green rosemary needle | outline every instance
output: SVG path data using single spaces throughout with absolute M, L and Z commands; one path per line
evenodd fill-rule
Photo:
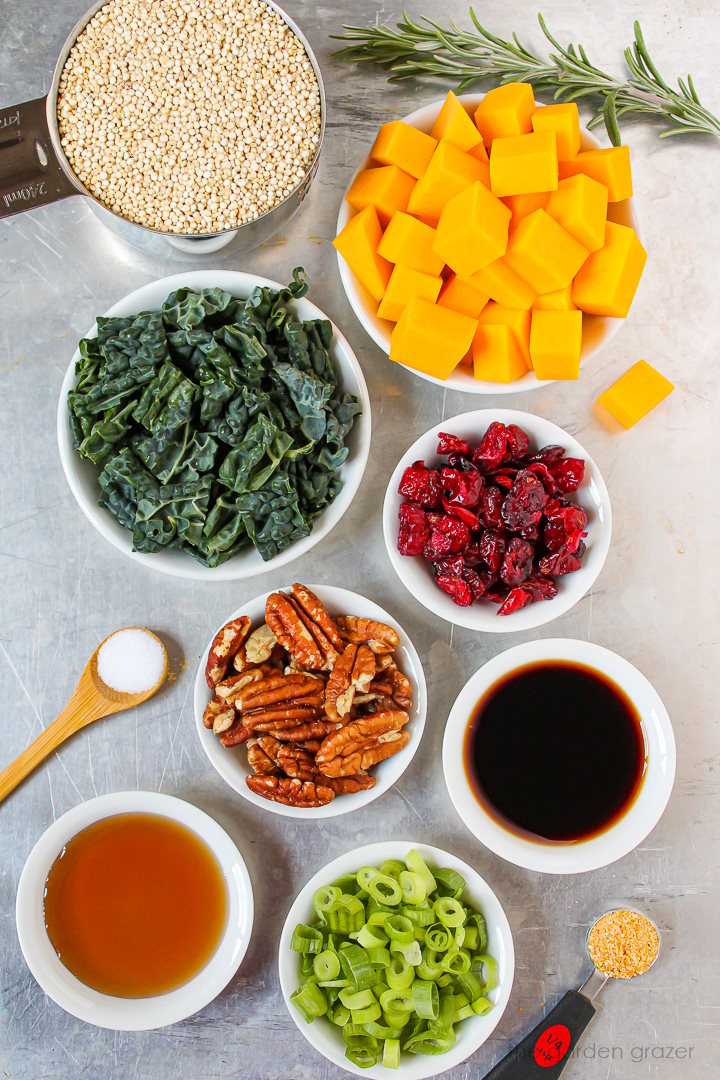
M 490 33 L 480 23 L 473 9 L 469 8 L 474 30 L 463 30 L 452 19 L 446 28 L 426 17 L 412 19 L 406 12 L 396 28 L 383 24 L 372 27 L 345 25 L 343 34 L 333 36 L 348 44 L 338 53 L 349 60 L 382 64 L 389 70 L 392 81 L 418 77 L 453 79 L 460 92 L 481 81 L 504 82 L 531 82 L 536 92 L 551 92 L 556 100 L 588 99 L 594 110 L 589 129 L 604 125 L 614 146 L 621 143 L 620 120 L 645 116 L 661 123 L 660 138 L 682 135 L 702 134 L 720 137 L 720 120 L 701 104 L 691 77 L 678 78 L 678 90 L 664 80 L 648 52 L 638 20 L 634 24 L 634 42 L 624 52 L 629 74 L 625 80 L 617 79 L 592 64 L 582 44 L 562 46 L 549 30 L 541 14 L 538 18 L 543 32 L 552 48 L 546 61 L 525 47 L 515 33 L 509 42 Z

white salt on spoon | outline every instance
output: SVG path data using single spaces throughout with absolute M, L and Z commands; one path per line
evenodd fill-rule
M 131 627 L 117 631 L 108 637 L 102 644 L 97 655 L 97 673 L 105 685 L 118 692 L 131 693 L 141 693 L 154 687 L 161 679 L 167 660 L 164 648 L 154 635 L 142 628 Z

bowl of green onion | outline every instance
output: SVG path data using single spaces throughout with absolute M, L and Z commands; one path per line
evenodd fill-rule
M 514 973 L 514 949 L 509 923 L 495 892 L 473 868 L 449 852 L 412 841 L 395 840 L 363 846 L 333 860 L 314 875 L 298 895 L 285 920 L 279 947 L 279 974 L 283 995 L 291 1016 L 306 1039 L 329 1061 L 353 1074 L 374 1078 L 398 1076 L 406 1080 L 424 1080 L 462 1063 L 485 1043 L 499 1022 L 509 999 Z

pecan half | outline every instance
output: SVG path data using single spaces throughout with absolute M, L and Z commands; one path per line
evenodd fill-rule
M 316 756 L 316 763 L 321 773 L 331 777 L 350 776 L 368 768 L 404 748 L 409 740 L 409 734 L 401 730 L 409 719 L 408 713 L 400 710 L 392 710 L 358 718 L 348 723 L 339 730 L 327 736 Z
M 339 729 L 342 725 L 332 723 L 326 720 L 316 720 L 295 724 L 289 724 L 285 726 L 274 726 L 268 729 L 268 733 L 273 735 L 278 740 L 297 743 L 317 739 L 322 741 L 331 733 Z
M 317 776 L 318 770 L 315 764 L 315 756 L 307 751 L 297 747 L 296 743 L 281 743 L 277 755 L 277 764 L 288 777 L 304 780 L 312 780 Z
M 255 774 L 262 775 L 269 775 L 278 773 L 277 765 L 273 758 L 269 756 L 262 744 L 262 739 L 248 740 L 247 747 L 248 762 Z M 273 742 L 276 740 L 269 740 Z
M 276 801 L 286 805 L 309 808 L 325 805 L 333 800 L 335 794 L 332 789 L 319 783 L 284 777 L 270 776 L 247 776 L 246 782 L 248 786 L 254 793 L 272 801 Z
M 343 647 L 343 641 L 338 627 L 320 600 L 310 589 L 299 583 L 293 583 L 292 588 L 293 596 L 302 609 L 309 617 L 322 631 L 337 651 L 341 651 Z
M 336 662 L 328 679 L 325 694 L 325 711 L 330 720 L 339 721 L 349 716 L 356 693 L 364 693 L 372 682 L 375 671 L 375 662 L 374 655 L 367 646 L 348 644 Z
M 252 664 L 261 664 L 269 661 L 275 647 L 278 643 L 274 634 L 267 624 L 263 624 L 251 633 L 244 645 L 245 659 Z
M 384 672 L 373 680 L 368 689 L 368 694 L 392 699 L 398 708 L 407 711 L 412 703 L 412 687 L 408 678 L 395 667 Z
M 252 731 L 268 731 L 272 728 L 288 727 L 292 725 L 309 723 L 322 718 L 321 705 L 311 705 L 292 701 L 245 713 L 242 715 L 243 723 Z
M 216 695 L 221 698 L 229 705 L 233 705 L 237 697 L 245 687 L 262 680 L 267 672 L 261 667 L 253 667 L 241 673 L 226 677 L 218 683 L 215 689 Z
M 328 670 L 332 665 L 337 655 L 337 650 L 320 625 L 310 618 L 295 598 L 279 592 L 270 595 L 266 602 L 266 621 L 281 645 L 286 649 L 302 668 L 315 671 Z
M 251 738 L 252 733 L 248 727 L 246 727 L 236 715 L 236 719 L 231 727 L 220 735 L 220 741 L 222 745 L 229 748 L 246 742 Z
M 279 672 L 257 682 L 246 686 L 235 696 L 234 703 L 237 710 L 244 712 L 310 696 L 318 696 L 322 704 L 322 682 L 312 675 L 301 673 L 284 674 Z
M 231 726 L 235 719 L 235 711 L 233 707 L 225 702 L 222 697 L 217 696 L 209 702 L 205 709 L 203 716 L 203 722 L 205 727 L 213 730 L 217 735 L 226 730 Z
M 322 783 L 328 786 L 334 791 L 336 795 L 343 794 L 351 794 L 363 790 L 367 790 L 373 788 L 376 783 L 376 778 L 366 772 L 362 771 L 357 774 L 352 776 L 330 777 L 322 776 Z
M 251 628 L 251 620 L 245 616 L 240 616 L 224 625 L 216 635 L 210 648 L 205 673 L 207 684 L 212 690 L 222 680 L 232 659 L 241 647 Z
M 375 654 L 389 654 L 399 645 L 399 636 L 393 628 L 383 623 L 373 620 L 352 616 L 340 616 L 336 621 L 344 640 L 356 644 L 366 644 Z

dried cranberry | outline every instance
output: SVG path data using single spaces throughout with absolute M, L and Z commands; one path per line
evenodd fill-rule
M 504 616 L 521 609 L 532 601 L 531 593 L 522 587 L 516 587 L 510 591 L 497 611 L 497 615 Z
M 541 559 L 538 564 L 538 568 L 541 574 L 554 577 L 560 576 L 577 571 L 581 566 L 581 561 L 577 554 L 569 553 L 561 553 L 547 556 Z
M 474 464 L 485 472 L 489 472 L 499 467 L 506 458 L 508 445 L 507 430 L 503 424 L 498 422 L 492 422 L 486 431 L 479 445 L 471 456 Z
M 474 567 L 482 561 L 479 544 L 474 542 L 467 547 L 463 553 L 464 562 L 466 567 Z
M 511 471 L 501 470 L 493 473 L 491 478 L 493 483 L 508 492 L 513 486 L 517 474 Z
M 542 484 L 535 475 L 527 470 L 521 470 L 517 475 L 514 485 L 505 498 L 502 505 L 502 517 L 508 527 L 513 530 L 520 529 L 539 521 L 547 498 L 545 490 Z
M 432 526 L 429 537 L 424 551 L 425 557 L 434 562 L 451 555 L 463 552 L 471 541 L 470 530 L 465 523 L 456 518 L 444 515 L 432 514 L 427 517 Z
M 543 529 L 543 540 L 548 552 L 555 554 L 569 554 L 574 552 L 586 534 L 584 530 L 587 523 L 587 517 L 585 513 L 580 507 L 559 505 L 555 499 L 545 507 L 545 514 L 548 519 Z
M 497 574 L 500 570 L 502 564 L 505 551 L 505 541 L 501 534 L 495 530 L 486 530 L 481 537 L 479 548 L 480 554 L 482 558 L 492 573 Z
M 463 580 L 469 585 L 474 602 L 480 600 L 485 592 L 485 587 L 479 574 L 474 569 L 465 568 L 462 573 Z
M 557 595 L 558 588 L 555 582 L 550 578 L 537 575 L 530 575 L 522 584 L 523 590 L 529 592 L 533 602 L 552 599 Z
M 574 492 L 578 488 L 584 477 L 585 464 L 584 460 L 576 458 L 567 458 L 552 466 L 551 471 L 555 481 L 559 490 L 565 493 Z
M 477 470 L 467 471 L 462 471 L 452 468 L 443 468 L 440 474 L 440 480 L 444 494 L 448 502 L 456 505 L 470 508 L 477 506 L 484 484 L 483 476 Z
M 511 459 L 516 461 L 521 459 L 527 453 L 529 446 L 529 438 L 526 432 L 517 425 L 511 424 L 506 427 L 508 450 Z
M 442 491 L 439 471 L 427 469 L 422 461 L 418 461 L 405 470 L 398 489 L 398 493 L 426 508 L 434 508 L 440 505 Z
M 521 584 L 531 574 L 534 555 L 533 546 L 525 540 L 515 537 L 507 545 L 500 573 L 501 579 L 509 586 L 513 587 Z
M 565 450 L 562 446 L 552 445 L 543 446 L 538 452 L 527 457 L 529 462 L 540 462 L 551 468 L 563 459 L 565 454 Z
M 434 563 L 433 568 L 436 575 L 448 575 L 458 577 L 462 577 L 464 566 L 463 556 L 459 554 L 446 559 L 440 560 Z
M 534 544 L 538 543 L 540 536 L 540 528 L 538 523 L 534 523 L 519 530 L 519 535 L 524 539 Z
M 504 528 L 501 511 L 504 496 L 500 489 L 492 485 L 488 485 L 484 489 L 480 499 L 479 510 L 479 516 L 484 525 L 488 528 L 500 529 Z
M 454 517 L 463 522 L 473 531 L 477 531 L 482 528 L 478 516 L 474 512 L 462 506 L 449 503 L 443 495 L 442 504 L 448 515 Z
M 541 462 L 534 462 L 527 465 L 527 470 L 537 476 L 543 485 L 547 494 L 552 497 L 558 492 L 558 485 L 553 475 L 545 464 Z
M 473 454 L 472 448 L 467 441 L 449 433 L 440 432 L 438 436 L 438 454 L 445 455 L 452 453 L 457 453 L 467 458 L 471 458 Z
M 471 605 L 473 601 L 473 595 L 471 587 L 464 579 L 442 574 L 435 577 L 435 581 L 438 586 L 451 597 L 454 603 L 459 606 L 465 607 Z
M 421 555 L 430 534 L 430 526 L 425 513 L 421 508 L 408 504 L 402 504 L 399 510 L 400 525 L 397 544 L 398 549 L 401 554 L 409 556 Z

